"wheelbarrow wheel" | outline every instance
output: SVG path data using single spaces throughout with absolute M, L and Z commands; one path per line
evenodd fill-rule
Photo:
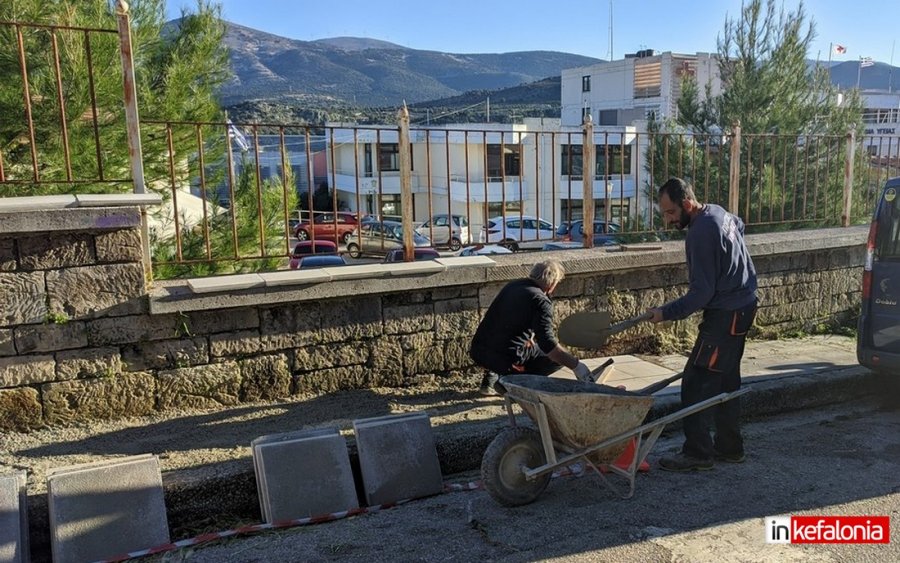
M 485 488 L 494 500 L 505 506 L 518 506 L 531 503 L 540 495 L 547 486 L 552 476 L 549 472 L 529 481 L 523 472 L 524 468 L 535 468 L 546 464 L 546 459 L 539 433 L 533 429 L 522 427 L 512 427 L 504 430 L 490 443 L 484 454 L 481 467 L 482 480 Z

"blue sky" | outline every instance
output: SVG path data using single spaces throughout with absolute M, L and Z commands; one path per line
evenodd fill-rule
M 367 37 L 385 40 L 411 48 L 460 53 L 495 53 L 526 50 L 556 50 L 607 59 L 609 49 L 610 0 L 519 0 L 507 1 L 465 0 L 393 0 L 381 3 L 370 0 L 342 0 L 335 2 L 316 0 L 221 0 L 225 18 L 239 24 L 295 39 L 308 40 L 339 36 Z M 742 0 L 613 0 L 613 58 L 644 48 L 687 53 L 716 51 L 716 37 L 721 33 L 726 16 L 738 16 Z M 831 43 L 841 44 L 847 49 L 844 55 L 833 55 L 833 60 L 856 60 L 863 56 L 887 63 L 900 63 L 900 46 L 893 48 L 895 40 L 900 38 L 900 0 L 808 0 L 805 4 L 807 12 L 815 22 L 817 35 L 809 54 L 809 58 L 827 60 Z M 194 0 L 166 0 L 170 17 L 178 17 L 181 6 L 194 6 Z M 784 0 L 786 9 L 795 9 L 799 2 Z

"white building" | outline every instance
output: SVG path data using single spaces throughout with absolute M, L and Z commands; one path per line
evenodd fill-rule
M 900 92 L 889 92 L 869 90 L 860 92 L 864 109 L 863 115 L 864 129 L 861 141 L 868 155 L 873 157 L 894 158 L 900 156 Z
M 472 232 L 477 234 L 487 217 L 522 214 L 540 217 L 556 225 L 565 220 L 582 218 L 582 156 L 583 133 L 581 127 L 561 127 L 558 119 L 527 119 L 521 124 L 466 124 L 411 128 L 410 135 L 412 158 L 412 189 L 414 201 L 414 220 L 423 221 L 433 214 L 449 213 L 467 216 Z M 377 128 L 335 124 L 329 124 L 326 129 L 329 177 L 338 191 L 338 197 L 349 202 L 350 209 L 389 216 L 401 214 L 398 133 L 396 127 L 382 126 Z M 607 206 L 617 215 L 631 213 L 636 190 L 635 174 L 637 167 L 636 133 L 633 127 L 597 127 L 594 136 L 597 166 L 594 185 L 596 216 L 603 217 Z
M 597 126 L 624 126 L 653 117 L 660 119 L 674 117 L 677 111 L 676 104 L 681 92 L 682 77 L 694 76 L 698 84 L 701 97 L 705 97 L 707 83 L 711 88 L 711 94 L 715 96 L 721 93 L 722 88 L 716 55 L 706 53 L 685 55 L 668 52 L 657 54 L 648 49 L 615 61 L 598 63 L 593 65 L 562 70 L 561 79 L 561 122 L 563 126 L 579 126 L 585 114 L 590 113 L 594 122 Z

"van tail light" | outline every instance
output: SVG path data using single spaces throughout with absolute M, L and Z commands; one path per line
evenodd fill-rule
M 573 239 L 572 238 L 570 234 L 566 234 L 560 239 L 565 242 L 569 242 Z
M 862 299 L 869 299 L 871 294 L 872 274 L 878 226 L 877 220 L 872 220 L 866 245 L 866 251 L 862 283 Z

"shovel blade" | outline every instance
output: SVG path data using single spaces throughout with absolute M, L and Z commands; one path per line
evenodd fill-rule
M 560 342 L 567 346 L 590 349 L 603 347 L 609 335 L 610 319 L 609 312 L 600 312 L 579 312 L 564 318 L 560 325 L 558 335 Z

